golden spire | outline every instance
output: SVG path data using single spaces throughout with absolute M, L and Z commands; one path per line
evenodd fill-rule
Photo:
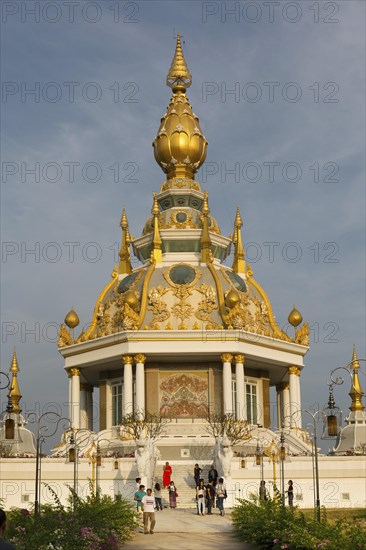
M 166 81 L 168 86 L 172 88 L 173 92 L 175 93 L 179 91 L 184 92 L 190 86 L 192 82 L 192 78 L 187 66 L 183 53 L 181 45 L 180 35 L 178 32 L 177 36 L 176 47 L 175 52 L 170 69 L 168 73 Z
M 70 328 L 73 329 L 77 326 L 79 325 L 80 321 L 78 316 L 76 312 L 72 307 L 71 309 L 66 316 L 64 320 L 65 324 Z
M 234 258 L 232 268 L 235 273 L 245 273 L 245 269 L 244 250 L 242 242 L 241 230 L 243 223 L 240 213 L 239 206 L 237 209 L 234 225 Z
M 204 194 L 204 199 L 202 209 L 202 214 L 201 218 L 202 222 L 201 248 L 201 261 L 207 263 L 212 263 L 212 244 L 211 239 L 209 234 L 208 217 L 209 212 L 210 212 L 208 204 L 208 194 L 207 190 Z
M 160 212 L 156 193 L 154 191 L 153 195 L 154 199 L 153 206 L 151 212 L 154 217 L 153 243 L 152 254 L 152 259 L 157 263 L 162 263 L 162 242 L 159 231 L 159 216 Z
M 12 379 L 9 394 L 12 406 L 12 412 L 16 413 L 20 413 L 21 409 L 19 405 L 20 400 L 22 396 L 20 392 L 17 376 L 19 371 L 19 367 L 17 359 L 15 347 L 14 350 L 11 365 L 9 372 L 12 373 Z
M 128 227 L 128 222 L 126 214 L 125 209 L 123 209 L 120 225 L 122 232 L 122 236 L 121 245 L 119 253 L 119 259 L 120 257 L 119 266 L 119 274 L 129 274 L 132 272 L 132 268 L 130 258 L 130 251 L 129 247 L 131 240 Z
M 352 400 L 352 403 L 350 409 L 352 411 L 363 411 L 365 407 L 362 403 L 362 398 L 364 394 L 360 383 L 358 374 L 358 370 L 360 366 L 355 347 L 354 345 L 353 349 L 353 353 L 351 365 L 351 369 L 353 370 L 353 375 L 352 380 L 353 380 L 351 389 L 349 393 Z
M 167 85 L 173 89 L 173 94 L 166 113 L 161 119 L 160 127 L 153 143 L 155 159 L 170 180 L 179 179 L 180 188 L 193 178 L 205 160 L 207 149 L 207 142 L 200 126 L 198 117 L 193 113 L 192 108 L 185 94 L 185 89 L 191 85 L 192 79 L 187 67 L 183 54 L 179 34 L 178 34 L 176 48 L 171 67 L 167 77 Z

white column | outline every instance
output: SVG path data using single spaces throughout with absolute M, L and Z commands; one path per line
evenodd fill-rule
M 301 410 L 301 400 L 300 381 L 300 377 L 301 371 L 298 367 L 298 372 L 296 376 L 297 394 L 297 399 L 298 409 Z M 297 427 L 300 428 L 302 427 L 301 416 L 301 414 L 299 414 L 299 416 L 297 420 Z
M 244 355 L 235 355 L 234 359 L 236 364 L 236 416 L 237 420 L 246 420 L 245 394 L 244 375 Z
M 300 405 L 298 401 L 298 381 L 299 371 L 298 367 L 294 366 L 290 366 L 288 370 L 289 374 L 289 380 L 290 402 L 290 417 L 291 415 L 290 423 L 291 427 L 299 427 L 301 423 L 299 420 L 301 418 Z
M 74 429 L 80 429 L 80 370 L 76 368 L 71 368 L 70 370 L 72 378 L 71 379 L 72 383 L 71 402 L 72 403 L 71 410 L 71 422 Z
M 136 411 L 140 418 L 144 418 L 145 414 L 145 368 L 146 356 L 142 354 L 137 354 L 134 358 L 136 365 Z
M 80 427 L 83 429 L 88 429 L 87 402 L 87 394 L 86 387 L 87 389 L 87 384 L 80 383 Z
M 284 427 L 290 427 L 290 401 L 289 384 L 285 382 L 285 383 L 282 384 L 282 417 L 284 425 Z
M 233 410 L 232 397 L 232 383 L 231 362 L 233 357 L 230 353 L 225 353 L 221 355 L 221 359 L 223 363 L 223 405 L 224 405 L 223 409 L 224 414 L 232 414 Z
M 70 419 L 71 421 L 72 415 L 72 377 L 71 370 L 68 370 L 67 373 L 69 381 L 68 384 L 68 419 Z
M 124 371 L 123 402 L 123 415 L 129 414 L 133 412 L 133 385 L 132 364 L 133 360 L 132 356 L 125 355 L 127 356 L 123 356 Z
M 106 382 L 106 429 L 111 429 L 112 427 L 113 417 L 112 419 L 113 414 L 112 407 L 112 388 L 111 383 L 108 379 Z

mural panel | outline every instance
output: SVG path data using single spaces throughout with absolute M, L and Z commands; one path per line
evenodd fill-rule
M 165 372 L 160 372 L 160 414 L 165 417 L 186 418 L 204 418 L 208 416 L 208 372 L 179 372 L 179 373 Z

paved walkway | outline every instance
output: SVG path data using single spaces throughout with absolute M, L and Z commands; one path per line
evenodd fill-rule
M 229 550 L 254 550 L 254 548 L 239 541 L 234 532 L 231 521 L 231 513 L 227 511 L 225 517 L 221 517 L 215 508 L 212 515 L 198 516 L 194 509 L 164 509 L 163 512 L 155 512 L 156 524 L 153 535 L 144 535 L 142 527 L 134 539 L 123 546 L 123 550 L 176 550 L 180 549 L 199 550 L 203 548 L 210 548 L 210 550 L 221 550 L 225 548 Z

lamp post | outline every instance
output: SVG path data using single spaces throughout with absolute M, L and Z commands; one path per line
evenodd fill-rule
M 41 465 L 42 445 L 45 439 L 53 436 L 57 431 L 61 421 L 65 421 L 71 424 L 70 420 L 52 411 L 47 411 L 39 416 L 36 412 L 28 412 L 27 419 L 34 417 L 34 422 L 37 422 L 36 449 L 36 465 L 35 488 L 35 495 L 34 512 L 36 519 L 39 515 L 40 499 L 41 475 Z M 46 435 L 48 429 L 48 425 L 42 425 L 41 422 L 43 418 L 53 418 L 57 418 L 56 426 L 53 432 Z
M 313 429 L 313 444 L 314 454 L 315 476 L 315 501 L 316 513 L 317 521 L 320 522 L 320 501 L 319 478 L 318 450 L 317 443 L 317 423 L 320 419 L 316 417 L 320 414 L 323 414 L 323 411 L 318 411 L 312 412 L 304 409 L 304 412 L 309 415 L 312 419 L 311 425 Z
M 99 496 L 100 492 L 100 470 L 99 470 L 102 464 L 102 455 L 99 443 L 106 440 L 109 444 L 108 447 L 111 443 L 110 439 L 104 438 L 100 438 L 102 439 L 97 438 L 96 441 L 96 453 L 95 457 L 96 475 L 96 495 Z M 117 470 L 118 468 L 118 462 L 117 464 Z M 115 469 L 115 465 L 114 463 L 114 467 Z
M 4 372 L 0 371 L 0 390 L 7 389 L 9 388 L 8 397 L 8 401 L 6 409 L 1 414 L 8 415 L 13 412 L 13 406 L 11 398 L 11 392 L 12 388 L 10 387 L 11 383 L 8 374 Z M 15 422 L 13 418 L 8 416 L 2 422 L 5 428 L 5 439 L 9 440 L 13 440 L 15 436 Z M 1 377 L 5 378 L 4 382 L 1 382 Z
M 285 506 L 285 493 L 284 472 L 284 464 L 286 457 L 285 440 L 283 429 L 283 425 L 282 425 L 280 438 L 280 442 L 279 457 L 281 465 L 281 490 L 282 502 L 282 506 Z

